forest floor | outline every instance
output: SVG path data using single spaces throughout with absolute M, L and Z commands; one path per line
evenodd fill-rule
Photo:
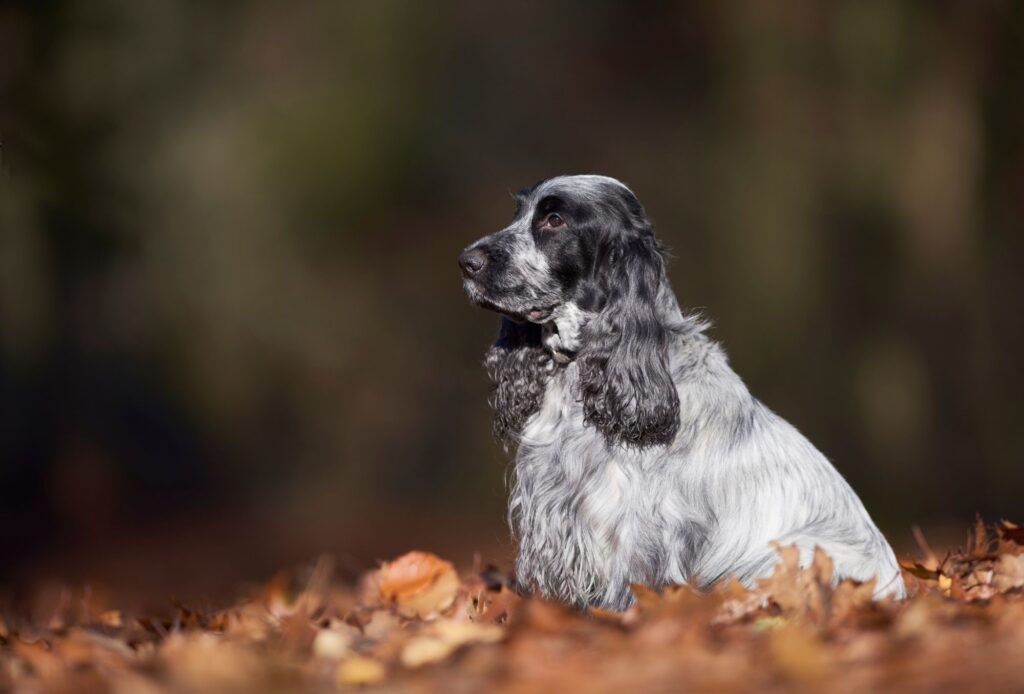
M 34 692 L 195 692 L 330 691 L 368 688 L 390 691 L 614 691 L 741 690 L 918 691 L 947 690 L 1024 691 L 1024 527 L 1004 521 L 991 527 L 978 522 L 961 548 L 936 555 L 921 537 L 919 558 L 903 560 L 909 599 L 872 601 L 872 585 L 843 581 L 833 587 L 831 560 L 819 552 L 810 568 L 800 569 L 796 549 L 782 547 L 775 573 L 750 590 L 732 582 L 705 593 L 678 586 L 658 592 L 635 586 L 636 604 L 626 612 L 575 612 L 548 601 L 517 596 L 505 575 L 494 568 L 477 566 L 460 574 L 453 565 L 431 554 L 412 551 L 363 576 L 355 586 L 334 581 L 331 560 L 324 558 L 304 570 L 282 573 L 225 609 L 203 610 L 175 603 L 163 615 L 128 614 L 91 591 L 65 589 L 44 603 L 8 612 L 0 621 L 0 690 Z

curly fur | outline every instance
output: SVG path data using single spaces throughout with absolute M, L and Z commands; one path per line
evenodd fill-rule
M 580 382 L 584 422 L 595 426 L 610 442 L 638 446 L 670 443 L 679 429 L 679 401 L 668 367 L 669 330 L 656 316 L 655 304 L 659 287 L 666 282 L 664 264 L 652 231 L 647 226 L 638 237 L 619 241 L 607 262 L 609 266 L 601 281 L 605 295 L 605 307 L 586 326 L 584 341 L 586 345 L 579 358 Z
M 656 587 L 679 582 L 705 587 L 729 575 L 748 583 L 770 571 L 777 557 L 771 543 L 796 544 L 806 564 L 818 545 L 832 555 L 836 576 L 875 581 L 875 594 L 902 597 L 905 591 L 893 552 L 856 495 L 832 464 L 797 430 L 754 398 L 730 366 L 723 349 L 705 334 L 706 324 L 681 312 L 666 276 L 662 251 L 638 200 L 621 182 L 601 176 L 573 176 L 546 180 L 516 195 L 517 211 L 513 224 L 471 245 L 461 257 L 466 291 L 475 303 L 503 314 L 500 338 L 487 354 L 486 367 L 494 382 L 495 434 L 518 447 L 508 517 L 519 546 L 515 570 L 522 586 L 579 607 L 598 606 L 620 610 L 632 603 L 631 582 Z
M 529 418 L 538 411 L 545 391 L 551 357 L 541 344 L 541 326 L 528 323 L 518 323 L 508 318 L 502 318 L 500 334 L 495 344 L 489 349 L 485 358 L 485 368 L 494 385 L 493 397 L 491 403 L 495 410 L 493 429 L 495 437 L 506 443 L 516 443 L 520 432 Z

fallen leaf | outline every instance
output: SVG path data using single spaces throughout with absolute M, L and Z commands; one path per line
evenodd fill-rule
M 394 632 L 400 628 L 400 621 L 397 616 L 386 610 L 377 610 L 372 613 L 371 619 L 363 626 L 363 632 L 366 637 L 378 641 L 382 641 L 386 639 Z
M 335 670 L 335 682 L 339 685 L 365 685 L 377 683 L 384 679 L 386 671 L 383 665 L 378 661 L 371 658 L 357 656 L 341 662 Z
M 401 661 L 404 666 L 413 668 L 441 661 L 454 651 L 457 646 L 438 638 L 421 636 L 409 640 L 401 652 Z
M 472 643 L 496 643 L 504 637 L 505 630 L 498 626 L 490 624 L 484 624 L 466 621 L 442 620 L 434 625 L 433 630 L 441 639 L 451 644 L 460 645 Z
M 435 555 L 424 552 L 410 552 L 391 562 L 385 563 L 379 571 L 379 590 L 384 599 L 395 604 L 403 616 L 428 619 L 445 610 L 452 605 L 459 589 L 459 578 L 453 566 Z
M 1008 554 L 1002 554 L 996 563 L 992 583 L 996 590 L 1003 592 L 1024 587 L 1024 556 Z
M 804 628 L 790 624 L 771 630 L 770 645 L 770 652 L 777 667 L 786 678 L 804 684 L 811 684 L 819 682 L 823 679 L 827 671 L 825 652 L 819 641 Z
M 323 629 L 318 632 L 313 642 L 313 651 L 316 657 L 328 659 L 339 659 L 347 655 L 352 641 L 352 635 L 337 630 L 327 629 Z
M 965 545 L 939 558 L 921 541 L 925 557 L 903 563 L 922 574 L 905 601 L 873 600 L 874 582 L 833 581 L 833 565 L 827 555 L 782 547 L 772 574 L 750 587 L 732 579 L 703 592 L 684 586 L 634 587 L 637 603 L 624 612 L 574 610 L 553 601 L 516 594 L 501 574 L 486 579 L 472 572 L 461 582 L 449 562 L 421 553 L 405 555 L 351 585 L 332 579 L 329 560 L 321 559 L 313 570 L 280 573 L 264 590 L 213 612 L 182 604 L 162 615 L 126 616 L 102 593 L 47 584 L 35 609 L 0 614 L 0 691 L 172 694 L 178 692 L 323 691 L 376 685 L 387 691 L 662 691 L 680 689 L 701 691 L 804 690 L 1016 691 L 1024 688 L 1018 655 L 1024 651 L 1024 551 L 1014 540 L 1019 526 L 1005 522 L 992 526 L 974 526 Z
M 940 574 L 937 570 L 929 569 L 919 563 L 916 562 L 910 565 L 906 565 L 900 564 L 901 568 L 905 570 L 913 576 L 926 580 L 937 580 Z

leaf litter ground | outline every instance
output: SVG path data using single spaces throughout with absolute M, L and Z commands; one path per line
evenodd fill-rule
M 819 690 L 839 691 L 1024 690 L 1024 527 L 1005 521 L 988 527 L 979 520 L 963 547 L 939 557 L 920 538 L 921 556 L 903 564 L 910 598 L 901 602 L 871 600 L 873 585 L 845 581 L 833 586 L 831 560 L 819 551 L 808 568 L 799 568 L 796 548 L 782 548 L 774 574 L 751 589 L 731 582 L 703 594 L 681 585 L 657 592 L 635 585 L 636 604 L 626 612 L 574 612 L 552 602 L 517 596 L 505 574 L 492 568 L 460 574 L 449 562 L 428 553 L 410 552 L 368 574 L 355 586 L 334 582 L 331 562 L 325 558 L 306 570 L 282 574 L 225 609 L 205 611 L 174 603 L 165 615 L 126 614 L 87 591 L 64 590 L 51 613 L 30 617 L 11 611 L 0 620 L 0 689 L 23 692 L 225 692 L 374 690 L 391 691 L 706 691 Z

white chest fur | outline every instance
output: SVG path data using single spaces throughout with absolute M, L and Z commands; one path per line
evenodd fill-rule
M 610 449 L 596 429 L 583 424 L 582 406 L 574 396 L 577 366 L 572 362 L 552 375 L 540 412 L 530 419 L 523 432 L 516 462 L 516 476 L 510 504 L 510 516 L 520 546 L 517 570 L 520 580 L 537 584 L 546 592 L 575 603 L 582 598 L 591 604 L 616 604 L 628 598 L 628 582 L 658 582 L 662 525 L 657 502 L 664 492 L 651 487 L 656 478 L 642 474 L 642 455 L 622 449 Z

